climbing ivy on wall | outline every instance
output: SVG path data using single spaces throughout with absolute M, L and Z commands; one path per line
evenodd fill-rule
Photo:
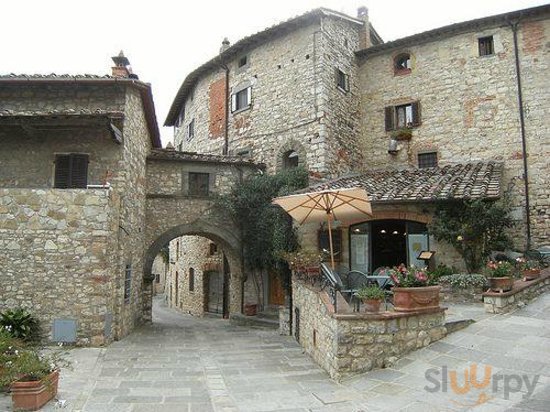
M 514 225 L 509 213 L 510 209 L 507 199 L 499 201 L 479 200 L 471 200 L 443 203 L 437 207 L 434 219 L 429 226 L 429 231 L 438 240 L 443 240 L 453 245 L 462 256 L 469 272 L 474 273 L 480 270 L 491 252 L 497 250 L 503 250 L 510 245 L 510 240 L 506 230 Z
M 289 194 L 296 190 L 306 187 L 308 183 L 308 172 L 302 168 L 296 168 L 270 175 L 266 174 L 252 175 L 233 187 L 232 191 L 218 199 L 218 204 L 228 212 L 241 232 L 245 265 L 250 270 L 256 271 L 263 270 L 279 270 L 281 262 L 279 256 L 282 251 L 295 251 L 298 245 L 295 229 L 294 231 L 290 217 L 280 208 L 271 203 L 275 197 Z

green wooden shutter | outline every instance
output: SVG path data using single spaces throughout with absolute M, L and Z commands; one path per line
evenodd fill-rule
M 88 159 L 88 155 L 82 154 L 74 154 L 70 156 L 72 157 L 71 178 L 70 187 L 75 188 L 87 188 L 87 179 Z
M 385 108 L 385 130 L 387 131 L 391 131 L 395 129 L 394 119 L 395 115 L 394 117 L 395 110 L 393 106 L 389 106 Z
M 68 188 L 70 181 L 70 155 L 56 155 L 55 160 L 55 167 L 54 188 Z
M 420 110 L 420 103 L 421 102 L 417 101 L 411 104 L 412 112 L 412 122 L 414 126 L 416 126 L 420 125 L 421 121 Z

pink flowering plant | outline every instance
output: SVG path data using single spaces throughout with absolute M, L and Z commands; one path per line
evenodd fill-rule
M 487 264 L 484 270 L 484 274 L 488 277 L 508 277 L 514 275 L 514 266 L 510 262 L 502 261 L 494 261 L 490 260 Z
M 433 285 L 437 283 L 435 277 L 428 272 L 426 268 L 418 268 L 412 265 L 408 267 L 403 264 L 391 269 L 386 269 L 385 275 L 389 275 L 396 287 L 421 287 Z

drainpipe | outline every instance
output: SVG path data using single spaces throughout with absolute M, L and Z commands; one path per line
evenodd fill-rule
M 228 126 L 229 120 L 229 101 L 230 97 L 229 88 L 229 69 L 226 64 L 222 63 L 222 67 L 225 71 L 225 113 L 224 136 L 224 140 L 223 155 L 228 155 L 228 150 L 229 142 L 228 138 L 229 124 Z
M 527 161 L 527 150 L 525 130 L 525 125 L 522 90 L 520 66 L 518 42 L 518 34 L 519 18 L 515 23 L 509 22 L 509 24 L 513 32 L 513 36 L 515 60 L 518 100 L 522 146 L 522 152 L 525 192 L 525 202 L 526 224 L 526 233 L 527 239 L 526 246 L 526 250 L 529 250 L 531 246 L 531 236 L 529 192 L 528 164 Z

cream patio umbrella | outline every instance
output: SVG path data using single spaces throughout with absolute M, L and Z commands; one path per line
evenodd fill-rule
M 328 225 L 331 263 L 332 269 L 335 270 L 332 236 L 332 221 L 335 220 L 341 221 L 354 220 L 361 216 L 371 216 L 372 212 L 371 205 L 366 191 L 361 188 L 326 190 L 315 192 L 291 195 L 276 198 L 272 202 L 280 206 L 297 221 L 300 225 L 306 223 L 327 221 Z

